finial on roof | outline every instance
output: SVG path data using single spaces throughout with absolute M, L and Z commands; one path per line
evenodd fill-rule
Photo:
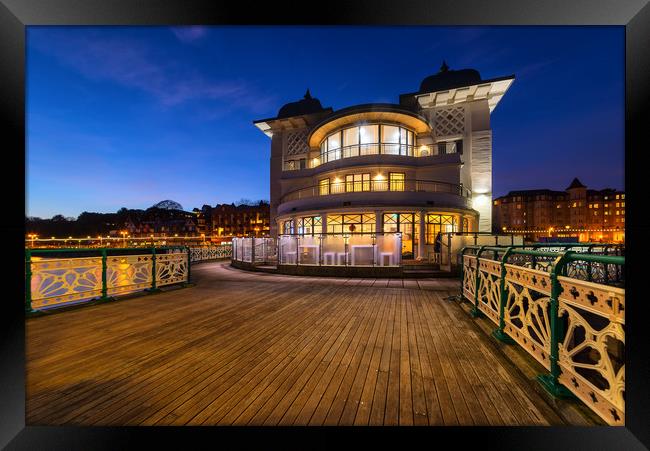
M 312 99 L 310 92 L 310 91 L 308 88 L 304 96 L 305 99 Z
M 440 72 L 445 72 L 449 70 L 449 66 L 447 64 L 445 60 L 443 60 L 440 70 Z

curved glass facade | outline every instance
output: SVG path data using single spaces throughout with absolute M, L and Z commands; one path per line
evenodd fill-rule
M 344 158 L 367 155 L 385 154 L 394 155 L 414 156 L 415 138 L 414 132 L 407 128 L 393 124 L 376 123 L 372 124 L 362 124 L 341 129 L 327 136 L 321 143 L 320 164 Z

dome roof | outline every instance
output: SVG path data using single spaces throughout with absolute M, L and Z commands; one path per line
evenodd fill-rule
M 419 92 L 433 92 L 446 90 L 464 86 L 468 86 L 482 82 L 480 74 L 477 70 L 472 69 L 450 70 L 445 61 L 443 63 L 438 73 L 427 77 L 421 81 Z
M 320 112 L 324 110 L 319 100 L 311 97 L 309 90 L 308 89 L 303 99 L 295 102 L 288 103 L 281 107 L 277 115 L 277 118 L 285 118 Z

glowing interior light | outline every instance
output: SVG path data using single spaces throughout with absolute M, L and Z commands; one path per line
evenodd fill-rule
M 488 197 L 484 195 L 477 195 L 473 200 L 473 204 L 474 208 L 478 208 L 482 207 L 486 205 L 488 201 Z
M 379 180 L 377 181 L 384 180 L 384 178 L 383 174 L 380 173 L 378 174 L 374 177 L 374 180 Z

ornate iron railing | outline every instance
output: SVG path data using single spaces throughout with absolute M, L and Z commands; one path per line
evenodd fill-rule
M 455 184 L 430 180 L 418 180 L 414 179 L 390 180 L 379 180 L 357 181 L 352 182 L 343 180 L 339 182 L 332 182 L 326 185 L 315 185 L 295 190 L 288 193 L 281 197 L 280 203 L 307 198 L 342 194 L 369 192 L 425 192 L 448 193 L 463 197 L 469 199 L 472 194 L 470 190 L 462 185 Z
M 190 248 L 190 262 L 192 263 L 204 261 L 232 258 L 232 245 L 220 245 L 218 246 L 212 246 L 196 247 Z
M 190 280 L 190 249 L 186 247 L 162 247 L 146 249 L 138 248 L 114 249 L 26 249 L 25 254 L 26 286 L 25 309 L 29 313 L 54 307 L 95 300 L 109 300 L 115 296 L 141 291 L 156 292 L 160 286 L 182 283 L 187 284 Z
M 472 247 L 464 248 L 461 253 L 463 264 L 461 279 L 461 296 L 473 304 L 472 316 L 484 315 L 498 326 L 493 335 L 502 341 L 517 343 L 550 372 L 537 377 L 547 390 L 556 396 L 575 395 L 610 425 L 623 425 L 625 416 L 625 371 L 624 358 L 625 336 L 624 330 L 625 292 L 624 288 L 579 279 L 570 275 L 587 278 L 587 274 L 568 270 L 579 262 L 619 267 L 617 272 L 623 273 L 625 261 L 624 256 L 597 255 L 565 250 L 554 252 L 547 250 L 530 250 L 514 247 Z M 531 267 L 526 267 L 531 261 L 521 260 L 521 256 L 533 258 Z M 538 269 L 541 261 L 544 270 Z

